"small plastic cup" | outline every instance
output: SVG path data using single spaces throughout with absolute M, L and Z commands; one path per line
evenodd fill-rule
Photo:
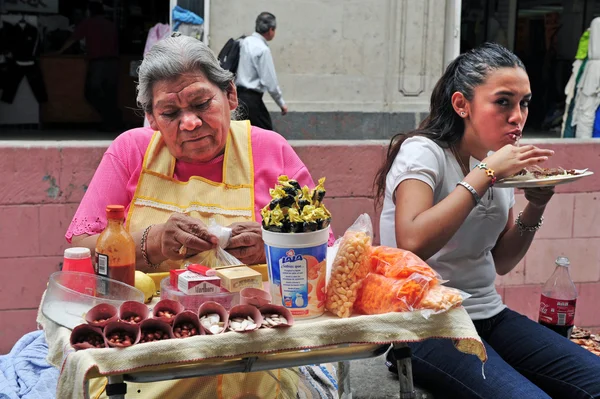
M 293 316 L 287 307 L 270 304 L 268 304 L 258 308 L 263 318 L 262 326 L 268 328 L 273 328 L 288 327 L 294 325 L 294 320 Z M 265 322 L 268 317 L 273 314 L 281 316 L 286 319 L 287 323 L 283 323 L 275 325 L 266 325 Z
M 90 325 L 95 327 L 104 328 L 108 323 L 118 321 L 118 311 L 116 307 L 112 305 L 104 303 L 95 306 L 86 313 L 85 319 Z
M 140 339 L 140 325 L 134 325 L 116 321 L 118 322 L 111 322 L 106 325 L 104 331 L 104 336 L 109 347 L 128 347 L 138 343 Z M 131 338 L 129 346 L 121 342 L 111 342 L 112 334 L 118 334 L 122 332 L 127 333 Z
M 147 338 L 147 334 L 152 333 L 156 333 L 157 331 L 168 334 L 169 339 L 174 338 L 172 328 L 169 324 L 163 321 L 155 319 L 146 319 L 140 323 L 140 329 L 141 333 L 140 342 L 141 343 Z M 151 342 L 156 342 L 154 341 L 148 341 Z
M 200 321 L 201 326 L 207 335 L 215 335 L 220 333 L 225 332 L 228 326 L 228 321 L 229 315 L 226 309 L 219 303 L 210 301 L 202 304 L 199 309 L 198 314 Z M 220 320 L 223 324 L 220 331 L 216 333 L 210 330 L 203 322 L 202 317 L 214 313 L 219 314 Z
M 229 331 L 244 332 L 248 332 L 257 330 L 262 325 L 263 318 L 259 310 L 255 307 L 251 305 L 238 305 L 233 307 L 229 313 L 229 317 L 228 326 Z M 248 325 L 244 330 L 238 330 L 234 328 L 236 322 L 233 320 L 236 318 L 241 318 L 247 320 L 247 316 L 251 317 L 255 326 L 251 329 Z
M 195 335 L 188 335 L 191 336 L 204 335 L 204 331 L 201 327 L 198 315 L 194 312 L 190 311 L 183 311 L 176 316 L 173 325 L 173 336 L 176 338 L 186 338 L 180 330 L 182 325 L 187 323 L 192 324 L 196 331 Z
M 248 287 L 241 290 L 240 295 L 240 304 L 245 304 L 254 306 L 260 308 L 260 307 L 271 303 L 272 297 L 270 293 L 266 291 L 256 288 Z
M 153 318 L 164 321 L 172 325 L 177 314 L 181 313 L 184 309 L 182 304 L 174 300 L 167 299 L 163 299 L 158 302 L 154 307 L 153 312 Z M 161 315 L 165 311 L 170 313 L 171 317 Z
M 139 324 L 143 321 L 148 318 L 149 314 L 150 314 L 149 309 L 145 304 L 139 302 L 133 301 L 127 301 L 120 305 L 119 314 L 119 319 L 123 322 L 131 324 Z M 136 318 L 140 317 L 138 321 L 128 321 L 132 317 Z
M 107 347 L 107 343 L 105 338 L 100 328 L 94 327 L 88 324 L 82 324 L 75 327 L 72 332 L 70 336 L 70 342 L 72 347 L 76 350 L 93 349 L 98 348 L 86 341 L 80 342 L 82 338 L 89 338 L 90 334 L 96 336 L 100 341 L 103 348 Z

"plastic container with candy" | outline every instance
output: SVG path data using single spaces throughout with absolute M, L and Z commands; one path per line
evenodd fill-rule
M 285 306 L 297 318 L 307 318 L 321 316 L 324 312 L 324 293 L 327 244 L 329 237 L 329 227 L 332 216 L 323 203 L 326 192 L 324 186 L 325 178 L 319 179 L 319 184 L 311 191 L 307 186 L 301 187 L 298 182 L 283 175 L 278 178 L 278 183 L 270 192 L 272 199 L 261 211 L 263 232 L 272 299 L 272 304 Z

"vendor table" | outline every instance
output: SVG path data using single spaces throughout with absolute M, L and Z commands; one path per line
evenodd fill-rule
M 432 338 L 452 339 L 459 351 L 478 356 L 483 363 L 487 358 L 484 347 L 466 311 L 461 307 L 425 319 L 419 312 L 392 313 L 368 316 L 358 316 L 342 319 L 326 314 L 315 319 L 298 321 L 291 328 L 263 329 L 247 333 L 229 332 L 217 335 L 198 336 L 140 344 L 127 348 L 91 349 L 75 352 L 69 345 L 70 330 L 54 323 L 39 312 L 38 321 L 44 328 L 49 347 L 48 361 L 62 370 L 57 389 L 57 397 L 64 398 L 88 397 L 87 388 L 89 379 L 103 376 L 108 377 L 111 385 L 111 398 L 123 397 L 121 384 L 167 380 L 200 376 L 264 370 L 303 365 L 335 362 L 379 356 L 393 343 L 400 358 L 398 368 L 401 372 L 400 385 L 401 398 L 412 398 L 414 394 L 410 361 L 410 352 L 405 343 L 421 341 Z
M 338 362 L 338 376 L 339 396 L 344 397 L 345 391 L 350 389 L 349 376 L 340 371 L 344 366 L 343 362 L 347 361 L 379 356 L 386 352 L 390 344 L 344 344 L 325 348 L 319 348 L 311 350 L 293 351 L 232 359 L 222 359 L 204 360 L 197 363 L 173 367 L 166 370 L 160 367 L 148 368 L 140 371 L 118 375 L 112 375 L 108 377 L 107 392 L 110 392 L 109 399 L 125 399 L 126 389 L 126 381 L 144 383 L 194 377 L 207 376 L 232 373 L 260 371 L 314 364 Z M 398 359 L 398 369 L 403 371 L 399 375 L 400 399 L 416 399 L 412 376 L 410 349 L 406 343 L 393 344 L 395 352 L 407 354 Z M 90 377 L 102 377 L 102 375 L 90 375 Z

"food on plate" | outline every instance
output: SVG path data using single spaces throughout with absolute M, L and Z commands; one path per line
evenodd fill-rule
M 301 187 L 297 181 L 289 178 L 285 174 L 278 177 L 278 184 L 272 189 L 270 189 L 271 201 L 261 211 L 263 228 L 269 231 L 287 233 L 297 233 L 315 231 L 328 227 L 331 221 L 331 215 L 323 203 L 326 192 L 324 186 L 325 178 L 319 179 L 318 185 L 311 191 L 307 186 Z
M 509 178 L 510 179 L 530 180 L 535 179 L 541 179 L 560 176 L 576 176 L 581 174 L 584 172 L 574 169 L 564 169 L 560 167 L 554 168 L 542 168 L 535 165 L 531 167 L 523 169 L 519 172 Z
M 591 331 L 583 329 L 578 327 L 574 327 L 570 339 L 571 341 L 594 354 L 600 356 L 600 334 L 592 334 Z

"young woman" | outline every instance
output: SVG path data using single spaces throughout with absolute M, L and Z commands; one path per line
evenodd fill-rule
M 445 397 L 470 398 L 600 398 L 600 358 L 583 349 L 550 330 L 507 308 L 495 288 L 495 275 L 509 273 L 524 256 L 542 223 L 544 210 L 554 192 L 552 188 L 527 189 L 524 194 L 529 203 L 515 219 L 513 214 L 514 190 L 492 187 L 497 180 L 513 175 L 526 167 L 546 161 L 554 152 L 529 145 L 518 146 L 527 117 L 531 96 L 529 80 L 523 64 L 513 53 L 497 44 L 486 44 L 479 48 L 460 55 L 447 68 L 433 90 L 429 115 L 414 132 L 395 136 L 390 143 L 387 158 L 376 178 L 375 185 L 379 199 L 384 198 L 380 224 L 382 244 L 412 251 L 428 262 L 451 285 L 472 295 L 463 303 L 485 344 L 489 359 L 482 377 L 480 360 L 456 351 L 449 341 L 430 340 L 412 345 L 414 381 Z

